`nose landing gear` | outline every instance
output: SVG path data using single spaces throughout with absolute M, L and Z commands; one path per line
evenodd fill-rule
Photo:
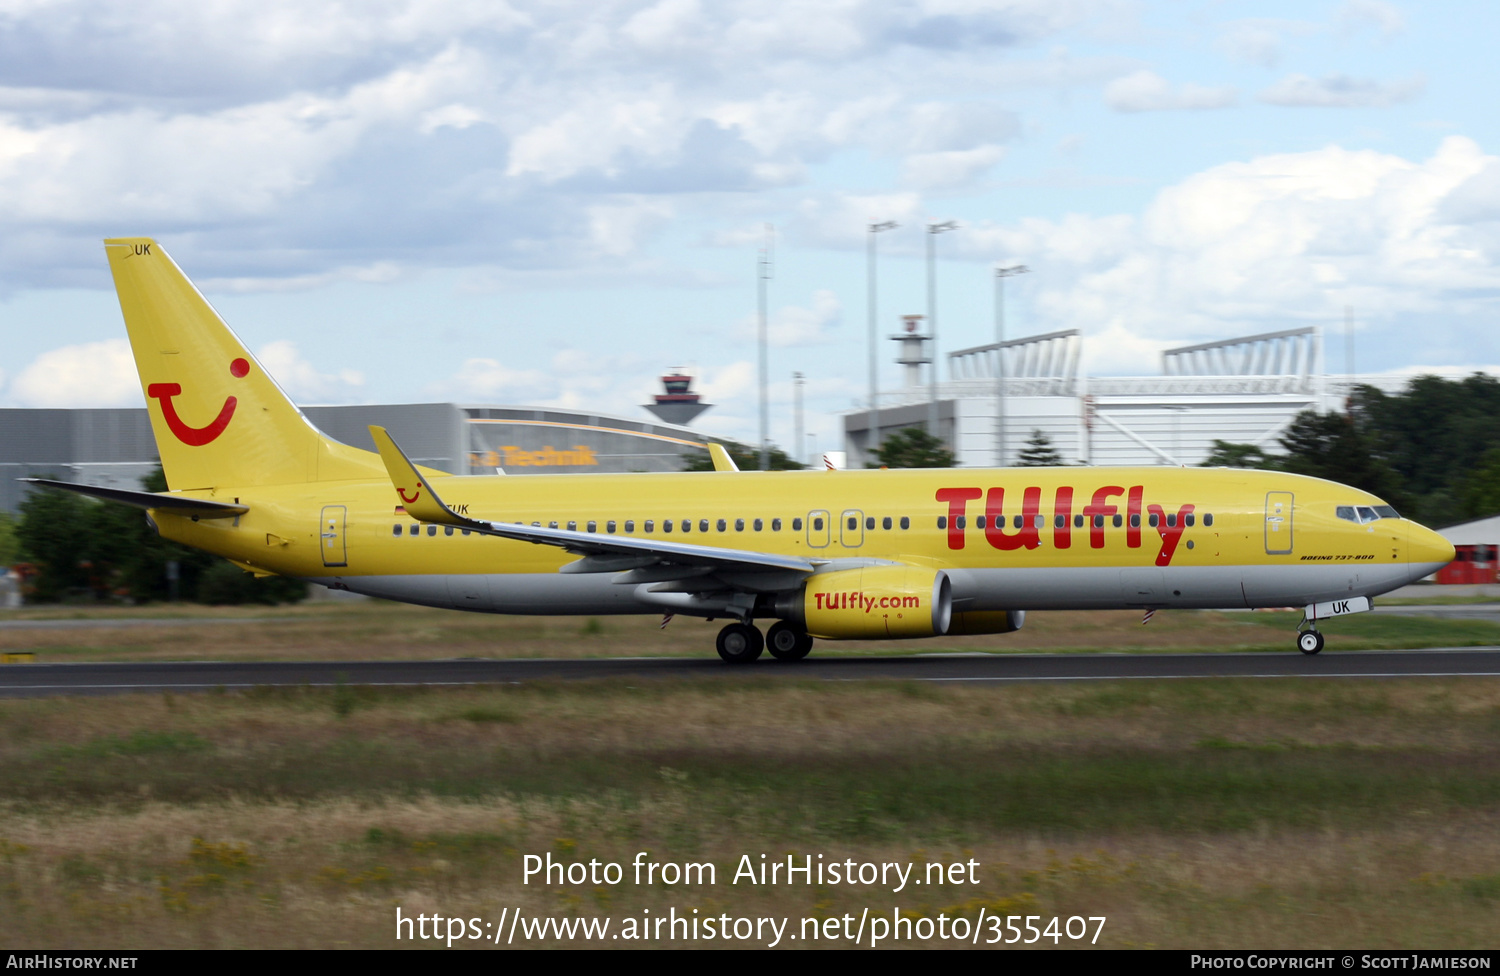
M 1300 632 L 1297 639 L 1298 650 L 1307 655 L 1315 655 L 1323 649 L 1325 642 L 1324 636 L 1315 629 L 1309 629 Z

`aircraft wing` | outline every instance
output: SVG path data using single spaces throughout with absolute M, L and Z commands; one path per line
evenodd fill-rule
M 205 518 L 228 518 L 249 512 L 248 506 L 171 494 L 160 494 L 148 492 L 77 484 L 37 478 L 20 478 L 21 482 L 52 489 L 76 493 L 146 509 L 157 509 L 175 514 Z
M 484 521 L 459 515 L 446 505 L 384 429 L 373 425 L 369 429 L 407 514 L 419 521 L 450 525 L 489 535 L 557 547 L 584 558 L 562 567 L 561 572 L 576 573 L 638 571 L 663 564 L 676 565 L 677 569 L 662 568 L 658 581 L 693 575 L 692 566 L 708 571 L 769 572 L 812 574 L 816 564 L 801 557 L 668 541 L 549 528 L 525 524 Z

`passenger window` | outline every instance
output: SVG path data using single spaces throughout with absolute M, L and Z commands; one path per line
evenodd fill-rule
M 681 519 L 681 531 L 684 533 L 688 533 L 692 531 L 692 519 Z
M 558 522 L 554 521 L 550 521 L 547 526 L 552 529 L 558 529 Z
M 1204 515 L 1204 523 L 1205 527 L 1211 527 L 1213 524 L 1214 518 L 1213 514 L 1209 513 Z
M 1023 527 L 1024 523 L 1024 517 L 1020 515 L 1013 516 L 1013 528 L 1019 529 Z
M 412 524 L 410 527 L 409 533 L 411 536 L 415 536 L 419 535 L 420 531 L 420 526 L 417 524 Z
M 1104 516 L 1102 514 L 1093 516 L 1093 526 L 1097 528 L 1102 528 L 1104 525 Z
M 586 527 L 587 532 L 592 533 L 597 532 L 597 525 L 596 521 L 591 520 L 587 522 Z
M 460 531 L 463 536 L 468 536 L 472 533 L 470 529 L 465 528 Z
M 612 534 L 616 533 L 616 523 L 613 519 L 606 522 L 606 530 L 608 534 Z
M 454 532 L 454 526 L 444 526 L 444 536 L 452 536 Z
M 771 528 L 773 532 L 777 532 L 781 531 L 782 525 L 782 519 L 776 518 L 771 521 Z M 793 529 L 800 531 L 801 521 L 800 519 L 794 519 Z
M 635 529 L 635 524 L 634 520 L 626 520 L 624 524 L 624 531 L 627 533 L 634 533 Z
M 812 526 L 814 531 L 821 531 L 824 526 L 823 518 L 820 516 L 813 519 Z
M 722 532 L 727 531 L 727 522 L 723 519 L 718 519 L 716 525 L 717 531 Z
M 644 525 L 644 530 L 647 534 L 654 532 L 654 520 L 645 520 Z
M 873 530 L 875 527 L 875 521 L 874 517 L 866 517 L 866 530 Z
M 1153 512 L 1149 517 L 1149 526 L 1156 529 L 1159 525 L 1159 515 Z
M 1175 527 L 1177 523 L 1177 515 L 1174 513 L 1168 513 L 1166 516 L 1166 522 L 1168 527 Z
M 910 521 L 909 517 L 903 516 L 900 520 L 900 528 L 904 530 L 909 529 L 910 525 Z
M 540 527 L 540 522 L 536 521 L 531 522 L 532 527 Z
M 705 533 L 709 531 L 709 522 L 706 518 L 699 521 L 699 531 Z M 720 523 L 720 530 L 722 531 L 723 527 L 722 523 Z
M 955 522 L 956 527 L 961 530 L 966 528 L 966 516 L 957 516 Z
M 398 537 L 402 535 L 402 529 L 400 523 L 393 525 L 393 535 Z
M 1130 524 L 1132 528 L 1139 528 L 1141 524 L 1140 514 L 1136 513 L 1130 516 Z
M 803 520 L 799 517 L 792 519 L 791 527 L 793 531 L 802 531 Z M 781 527 L 780 523 L 781 519 L 774 519 L 772 525 L 773 531 L 779 531 Z
M 975 521 L 977 528 L 982 529 L 986 528 L 987 522 L 986 516 L 978 516 Z M 996 516 L 996 528 L 1003 526 L 1003 516 Z
M 1039 529 L 1044 527 L 1046 523 L 1045 516 L 1038 514 L 1034 516 L 1034 527 Z
M 1080 514 L 1074 516 L 1074 528 L 1084 528 L 1085 516 Z
M 892 530 L 893 522 L 891 517 L 887 516 L 882 519 L 882 528 L 886 530 Z
M 1188 527 L 1193 527 L 1195 523 L 1195 515 L 1190 513 L 1185 515 L 1185 525 Z
M 430 538 L 436 536 L 437 530 L 437 526 L 433 524 L 429 524 L 427 528 L 427 534 Z
M 937 519 L 937 527 L 941 530 L 947 528 L 947 516 L 939 516 Z
M 757 518 L 753 521 L 752 526 L 754 531 L 759 532 L 763 530 L 763 519 Z
M 852 516 L 847 519 L 847 528 L 850 530 L 855 530 L 858 526 L 858 518 Z
M 1123 523 L 1123 516 L 1117 514 L 1112 517 L 1112 525 L 1117 528 L 1122 527 Z
M 744 531 L 745 525 L 745 520 L 741 518 L 735 520 L 735 529 L 738 533 Z
M 673 528 L 673 521 L 670 519 L 664 519 L 662 522 L 662 531 L 666 533 L 672 532 Z
M 1065 527 L 1067 521 L 1066 516 L 1060 514 L 1054 515 L 1054 527 L 1059 528 Z

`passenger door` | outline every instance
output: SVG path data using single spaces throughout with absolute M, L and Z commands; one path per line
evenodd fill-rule
M 324 567 L 347 567 L 345 533 L 346 506 L 338 505 L 323 506 L 320 527 L 320 546 Z
M 1274 555 L 1289 554 L 1293 551 L 1293 494 L 1289 492 L 1268 492 L 1266 498 L 1266 507 L 1264 536 L 1266 553 Z

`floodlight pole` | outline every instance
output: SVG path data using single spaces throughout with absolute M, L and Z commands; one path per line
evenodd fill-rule
M 898 224 L 894 220 L 868 224 L 868 255 L 867 266 L 868 300 L 869 364 L 869 431 L 866 441 L 866 457 L 875 457 L 880 445 L 877 330 L 876 238 L 879 233 L 897 228 Z
M 1005 448 L 1005 406 L 1004 402 L 1005 368 L 1003 351 L 1005 339 L 1004 318 L 1004 282 L 1006 278 L 1030 272 L 1025 265 L 1017 265 L 1007 268 L 996 267 L 995 272 L 996 289 L 995 300 L 996 345 L 996 395 L 997 399 L 996 456 L 995 467 L 1004 466 Z
M 760 432 L 759 470 L 769 470 L 768 401 L 767 305 L 767 283 L 774 275 L 774 227 L 768 222 L 765 226 L 766 241 L 759 254 L 757 275 L 758 295 L 759 412 Z
M 800 372 L 792 372 L 794 399 L 794 418 L 795 428 L 793 444 L 800 446 L 803 441 L 803 405 L 802 394 L 804 382 L 804 375 Z
M 940 442 L 938 388 L 939 364 L 935 273 L 935 241 L 938 234 L 956 229 L 959 224 L 951 220 L 944 222 L 928 222 L 927 227 L 927 264 L 929 347 L 931 360 L 930 371 L 930 394 L 928 434 Z

